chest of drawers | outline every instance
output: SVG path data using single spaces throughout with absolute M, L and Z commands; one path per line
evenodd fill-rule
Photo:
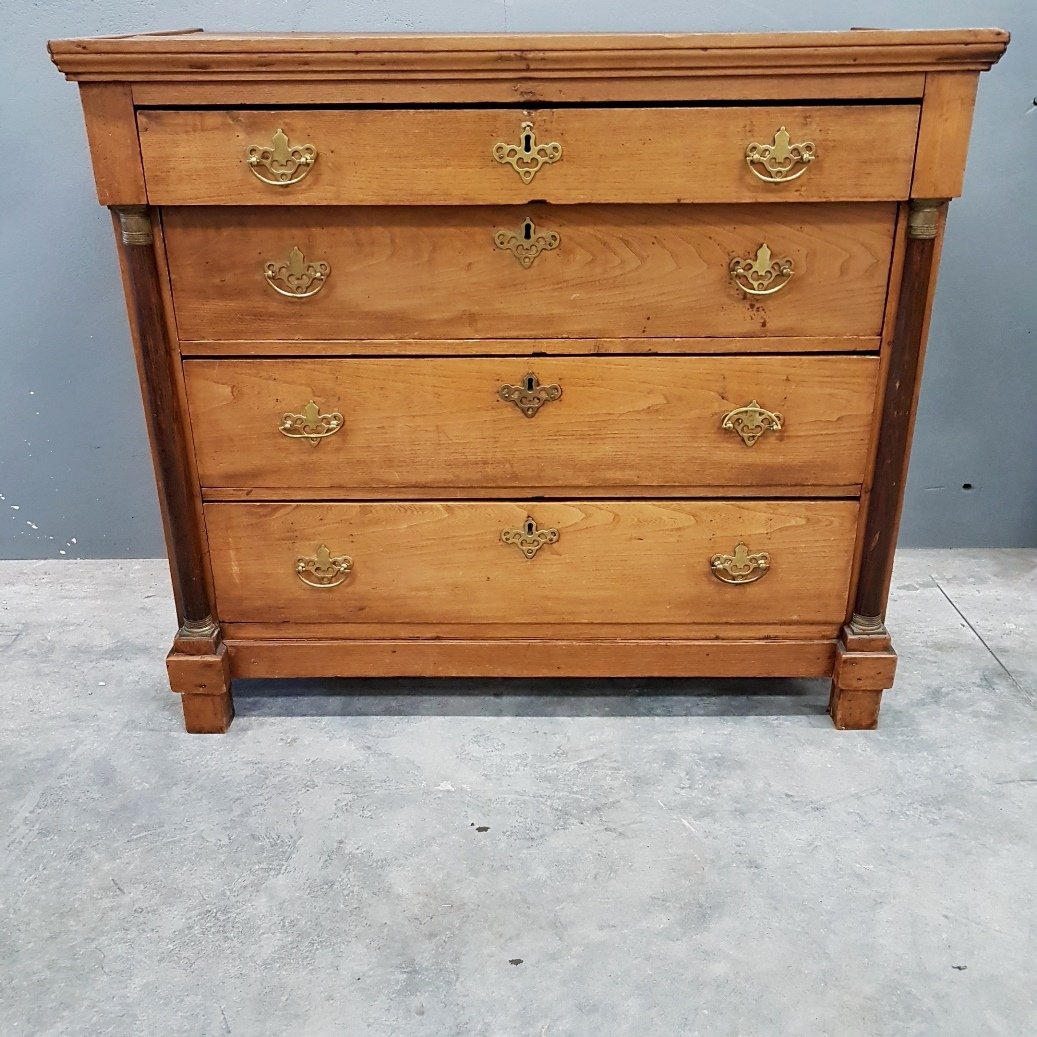
M 166 663 L 190 732 L 224 731 L 233 717 L 232 679 L 295 676 L 831 676 L 835 726 L 873 728 L 897 661 L 883 617 L 946 202 L 960 193 L 977 78 L 1007 46 L 1001 30 L 871 31 L 771 35 L 493 36 L 222 35 L 194 32 L 52 42 L 54 62 L 80 86 L 99 200 L 112 209 L 162 507 L 180 627 Z

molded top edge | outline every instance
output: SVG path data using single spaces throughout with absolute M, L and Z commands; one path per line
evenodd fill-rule
M 766 74 L 887 70 L 984 69 L 998 60 L 1008 44 L 1010 35 L 1002 29 L 854 30 L 835 32 L 730 33 L 566 34 L 210 33 L 195 29 L 114 37 L 59 39 L 48 43 L 53 61 L 69 78 L 132 79 L 141 72 L 149 79 L 164 78 L 210 80 L 248 69 L 256 78 L 286 80 L 317 67 L 323 73 L 373 67 L 390 79 L 396 70 L 414 75 L 428 62 L 439 68 L 451 60 L 459 72 L 514 68 L 535 76 L 540 68 L 564 73 L 567 68 L 651 73 L 651 69 L 709 69 L 715 74 Z M 276 55 L 279 59 L 295 56 L 298 67 L 264 64 L 263 58 Z

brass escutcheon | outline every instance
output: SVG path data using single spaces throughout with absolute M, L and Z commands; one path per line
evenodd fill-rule
M 559 531 L 554 528 L 538 529 L 535 520 L 529 515 L 519 529 L 503 529 L 500 536 L 504 544 L 517 546 L 527 560 L 532 560 L 540 548 L 548 544 L 553 544 L 559 540 Z
M 748 405 L 732 410 L 722 417 L 721 429 L 735 431 L 747 446 L 751 447 L 768 428 L 779 432 L 783 427 L 783 415 L 778 412 L 771 412 L 761 407 L 754 398 Z
M 560 160 L 562 156 L 562 144 L 555 142 L 537 144 L 532 122 L 526 121 L 521 125 L 520 140 L 518 145 L 499 142 L 493 145 L 492 152 L 493 158 L 499 163 L 512 166 L 525 184 L 529 184 L 543 165 L 552 164 Z
M 781 125 L 771 144 L 750 143 L 746 150 L 746 161 L 751 172 L 761 180 L 771 183 L 782 183 L 797 179 L 807 171 L 809 164 L 817 158 L 816 145 L 808 140 L 798 144 L 792 144 L 790 136 L 785 127 Z M 755 167 L 762 166 L 764 173 Z
M 562 388 L 557 384 L 541 385 L 535 373 L 528 372 L 521 384 L 502 384 L 498 390 L 498 396 L 501 401 L 512 403 L 528 418 L 533 418 L 544 404 L 558 400 L 562 394 Z
M 710 561 L 711 571 L 715 578 L 729 584 L 742 584 L 754 582 L 762 578 L 770 570 L 770 555 L 766 552 L 750 553 L 746 544 L 740 543 L 735 546 L 734 555 L 714 554 Z
M 502 229 L 495 232 L 494 237 L 495 246 L 501 250 L 511 251 L 523 268 L 528 269 L 542 252 L 556 249 L 560 243 L 560 235 L 554 231 L 538 232 L 533 221 L 527 217 L 523 222 L 517 233 Z
M 288 186 L 298 182 L 306 176 L 316 160 L 318 151 L 310 144 L 292 146 L 280 127 L 273 134 L 271 146 L 251 145 L 246 150 L 248 167 L 259 180 L 273 186 Z M 270 176 L 263 173 L 264 168 Z
M 288 438 L 304 438 L 314 447 L 318 446 L 323 439 L 339 431 L 343 424 L 343 415 L 339 412 L 322 413 L 315 401 L 311 399 L 300 413 L 287 412 L 283 414 L 278 430 Z
M 343 584 L 353 569 L 353 560 L 347 556 L 332 556 L 328 547 L 322 544 L 318 547 L 314 556 L 304 556 L 297 559 L 295 566 L 296 575 L 306 585 L 319 589 L 327 589 Z
M 794 272 L 792 259 L 773 259 L 771 250 L 765 242 L 760 245 L 755 256 L 746 258 L 736 257 L 731 260 L 729 266 L 731 278 L 738 287 L 747 294 L 755 296 L 766 296 L 780 291 L 792 278 Z
M 275 291 L 284 296 L 299 299 L 311 297 L 323 288 L 330 273 L 330 265 L 326 262 L 307 263 L 299 247 L 293 247 L 289 253 L 286 261 L 279 263 L 271 260 L 264 265 L 264 273 L 268 283 Z

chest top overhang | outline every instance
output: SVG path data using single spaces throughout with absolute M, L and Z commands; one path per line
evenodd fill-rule
M 73 80 L 207 82 L 241 79 L 278 82 L 336 79 L 423 79 L 428 81 L 459 76 L 490 79 L 505 77 L 527 79 L 592 77 L 799 76 L 985 70 L 999 59 L 1010 37 L 1003 29 L 944 30 L 858 30 L 828 32 L 688 34 L 452 34 L 430 35 L 309 33 L 272 34 L 224 34 L 192 29 L 167 33 L 56 40 L 49 42 L 50 54 L 60 70 Z

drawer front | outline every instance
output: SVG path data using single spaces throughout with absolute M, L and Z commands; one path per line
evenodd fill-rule
M 224 622 L 361 623 L 464 623 L 508 625 L 527 623 L 734 624 L 767 623 L 830 623 L 834 629 L 845 618 L 857 509 L 854 501 L 764 502 L 429 502 L 276 504 L 218 503 L 204 506 L 219 614 Z
M 875 357 L 595 357 L 482 359 L 197 360 L 184 362 L 198 468 L 203 486 L 338 490 L 355 494 L 383 488 L 566 488 L 733 488 L 836 487 L 856 493 L 865 470 L 878 367 Z
M 153 205 L 326 205 L 521 204 L 536 198 L 558 203 L 613 202 L 629 203 L 894 200 L 908 197 L 919 113 L 917 105 L 598 109 L 195 111 L 150 110 L 137 114 L 148 197 Z
M 262 209 L 181 208 L 164 211 L 164 226 L 179 335 L 185 340 L 256 340 L 597 337 L 739 337 L 877 335 L 881 329 L 894 230 L 895 205 L 714 206 L 574 206 Z

